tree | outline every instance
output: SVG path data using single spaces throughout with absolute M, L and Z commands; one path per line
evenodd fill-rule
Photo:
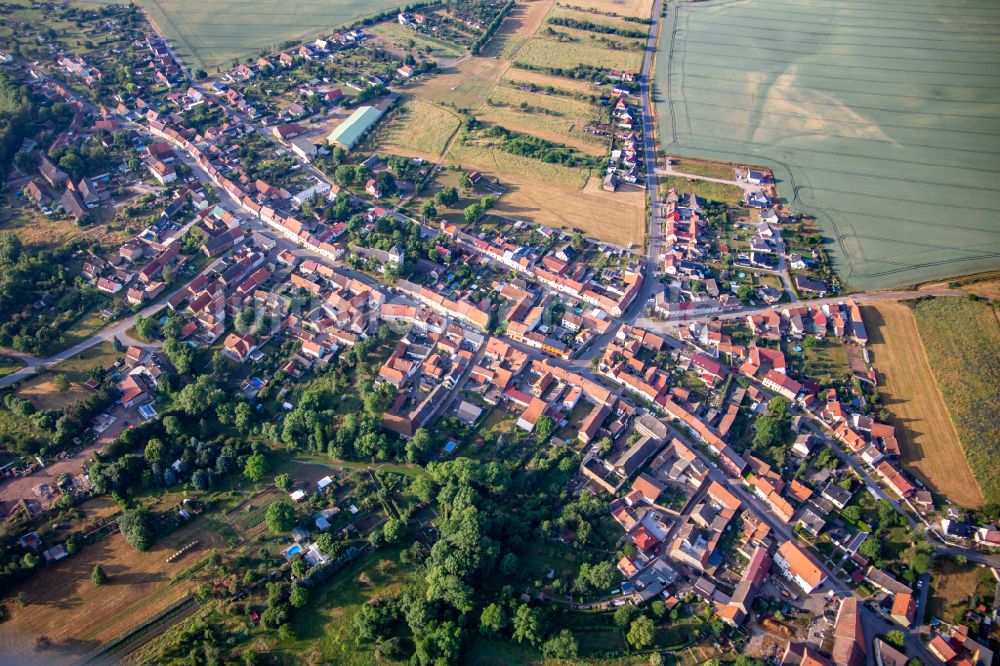
M 640 613 L 638 608 L 629 604 L 625 604 L 616 609 L 614 616 L 614 623 L 624 631 Z
M 870 534 L 858 549 L 859 552 L 866 557 L 872 560 L 876 560 L 880 558 L 882 553 L 882 536 L 880 533 Z
M 851 505 L 845 508 L 841 513 L 842 517 L 846 520 L 852 523 L 856 523 L 860 521 L 861 516 L 859 506 Z
M 94 585 L 99 586 L 105 584 L 107 581 L 108 577 L 104 569 L 100 564 L 96 564 L 92 570 L 91 579 Z
M 547 442 L 554 430 L 556 425 L 552 417 L 545 415 L 537 417 L 535 428 L 535 433 L 539 442 L 543 443 Z
M 463 215 L 466 222 L 470 224 L 475 222 L 483 213 L 481 204 L 477 202 L 467 206 L 463 211 Z
M 387 521 L 383 527 L 383 533 L 386 543 L 391 544 L 401 541 L 407 532 L 406 523 L 398 519 L 392 518 Z
M 427 200 L 421 205 L 420 212 L 421 218 L 425 221 L 432 221 L 437 215 L 437 209 L 432 200 Z
M 244 475 L 253 482 L 257 482 L 261 480 L 268 471 L 268 464 L 266 458 L 261 454 L 254 454 L 247 458 L 244 468 Z
M 53 383 L 57 390 L 61 392 L 65 392 L 69 390 L 70 386 L 70 382 L 68 378 L 65 374 L 58 374 L 53 378 Z
M 885 641 L 897 648 L 903 649 L 905 645 L 905 636 L 903 632 L 898 630 L 890 630 L 885 635 Z
M 652 620 L 645 616 L 640 616 L 633 621 L 626 636 L 627 641 L 636 649 L 642 649 L 652 644 L 655 636 L 655 626 Z
M 559 633 L 543 643 L 542 648 L 543 655 L 548 658 L 566 660 L 576 659 L 579 651 L 579 645 L 577 640 L 569 629 L 563 629 Z
M 526 641 L 536 645 L 541 639 L 541 614 L 539 610 L 532 608 L 526 604 L 521 604 L 517 609 L 513 618 L 513 636 L 520 644 Z
M 144 457 L 149 463 L 162 461 L 165 455 L 165 448 L 162 441 L 154 438 L 148 441 L 144 450 Z
M 295 513 L 294 508 L 287 500 L 278 500 L 270 504 L 266 512 L 266 522 L 270 530 L 274 533 L 282 533 L 290 531 L 295 525 Z
M 291 587 L 289 598 L 289 603 L 295 608 L 300 608 L 304 606 L 308 603 L 309 595 L 308 589 L 296 583 L 294 583 Z
M 498 634 L 506 628 L 507 624 L 507 620 L 502 606 L 494 602 L 485 607 L 482 612 L 480 618 L 480 632 L 490 636 Z
M 737 288 L 736 294 L 739 299 L 744 302 L 750 301 L 754 295 L 754 289 L 752 285 L 744 284 Z
M 463 190 L 468 190 L 472 188 L 473 184 L 469 173 L 463 172 L 460 177 L 459 184 Z
M 119 520 L 119 527 L 127 542 L 138 551 L 145 551 L 150 548 L 154 540 L 154 536 L 150 524 L 150 517 L 148 511 L 144 509 L 124 510 Z
M 292 485 L 292 479 L 288 473 L 282 473 L 275 476 L 274 480 L 275 486 L 279 489 L 287 492 L 291 489 Z
M 512 552 L 507 552 L 501 560 L 500 565 L 500 571 L 502 575 L 509 577 L 514 576 L 518 570 L 518 556 Z
M 573 232 L 571 243 L 573 248 L 579 251 L 583 249 L 585 242 L 583 236 L 578 232 Z
M 156 334 L 156 319 L 144 317 L 141 314 L 137 314 L 135 318 L 135 328 L 137 333 L 140 338 L 147 342 L 153 339 Z
M 649 657 L 649 666 L 665 666 L 666 662 L 662 654 L 658 652 L 653 652 Z

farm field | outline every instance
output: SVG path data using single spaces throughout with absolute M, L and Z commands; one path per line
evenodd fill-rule
M 663 28 L 663 51 L 657 59 L 656 81 L 662 144 L 668 153 L 771 165 L 794 210 L 817 216 L 824 234 L 833 239 L 834 266 L 851 286 L 862 289 L 885 288 L 1000 267 L 1000 228 L 993 222 L 1000 207 L 1000 191 L 996 187 L 1000 136 L 994 119 L 1000 114 L 1000 36 L 994 28 L 1000 18 L 1000 5 L 986 0 L 964 0 L 946 5 L 919 5 L 893 0 L 876 5 L 858 0 L 827 4 L 811 0 L 759 0 L 752 3 L 683 3 L 673 6 Z
M 221 545 L 221 539 L 197 523 L 180 529 L 156 544 L 150 552 L 141 553 L 129 547 L 119 532 L 85 548 L 79 553 L 56 564 L 45 574 L 46 585 L 36 585 L 29 581 L 11 591 L 14 596 L 24 591 L 26 604 L 22 607 L 8 599 L 5 605 L 10 618 L 0 627 L 0 661 L 23 660 L 27 653 L 50 664 L 75 662 L 84 654 L 150 618 L 187 595 L 193 583 L 188 580 L 175 583 L 172 578 L 206 554 L 211 547 Z M 194 539 L 200 540 L 199 546 L 175 562 L 167 564 L 165 559 L 176 550 Z M 94 565 L 100 563 L 109 575 L 108 583 L 100 587 L 93 585 L 90 575 Z M 45 636 L 51 647 L 39 646 L 35 638 Z
M 569 7 L 578 8 L 600 12 L 609 12 L 624 16 L 647 18 L 651 15 L 653 4 L 652 0 L 569 0 L 557 3 L 561 7 Z
M 256 0 L 252 3 L 235 0 L 141 0 L 140 4 L 158 29 L 163 33 L 182 59 L 191 65 L 214 71 L 218 67 L 229 67 L 233 59 L 243 59 L 264 50 L 278 49 L 285 41 L 300 41 L 332 31 L 337 27 L 400 5 L 394 0 L 336 0 L 326 3 L 317 3 L 300 0 L 285 2 L 274 0 Z
M 444 151 L 450 138 L 459 127 L 460 120 L 454 113 L 419 98 L 410 98 L 404 104 L 380 130 L 382 142 L 379 149 L 402 155 L 434 160 L 438 159 Z
M 510 190 L 498 201 L 495 211 L 513 218 L 528 218 L 537 223 L 555 228 L 578 229 L 586 236 L 625 247 L 630 243 L 641 246 L 645 230 L 645 213 L 643 193 L 639 190 L 629 192 L 621 190 L 613 194 L 602 190 L 599 178 L 591 177 L 583 189 L 571 189 L 505 173 L 501 176 L 504 184 Z
M 1000 501 L 1000 467 L 997 462 L 1000 451 L 1000 424 L 996 417 L 1000 410 L 996 389 L 1000 382 L 1000 326 L 994 309 L 985 303 L 956 298 L 937 298 L 912 303 L 917 329 L 931 367 L 972 471 L 988 503 Z
M 631 50 L 612 50 L 608 49 L 595 40 L 593 44 L 581 41 L 565 43 L 539 35 L 527 42 L 518 52 L 514 62 L 537 67 L 555 67 L 572 68 L 582 63 L 593 64 L 612 69 L 637 71 L 640 67 L 643 52 Z M 559 27 L 559 32 L 568 32 L 568 29 Z
M 933 369 L 924 350 L 912 310 L 902 303 L 884 302 L 861 307 L 870 337 L 869 347 L 872 352 L 872 361 L 878 373 L 883 404 L 891 415 L 891 423 L 896 427 L 904 466 L 913 471 L 934 491 L 943 495 L 962 506 L 975 507 L 985 502 L 965 456 Z
M 523 91 L 500 85 L 491 92 L 487 105 L 478 116 L 484 122 L 495 123 L 516 131 L 529 133 L 542 138 L 571 146 L 591 155 L 602 155 L 608 151 L 608 141 L 584 131 L 584 127 L 597 119 L 597 108 L 588 103 L 568 97 Z
M 503 58 L 509 65 L 509 60 L 517 51 L 537 31 L 548 14 L 555 4 L 554 0 L 525 0 L 514 5 L 501 27 L 487 45 L 483 52 L 483 56 Z
M 602 155 L 606 149 L 605 142 L 582 132 L 582 123 L 599 115 L 598 107 L 571 96 L 517 90 L 517 85 L 523 83 L 592 95 L 602 92 L 589 82 L 552 76 L 511 66 L 511 58 L 519 58 L 528 49 L 557 47 L 565 50 L 580 46 L 590 52 L 577 51 L 570 66 L 585 62 L 609 67 L 606 50 L 596 45 L 561 44 L 544 36 L 540 30 L 556 4 L 550 0 L 530 0 L 516 5 L 484 53 L 487 57 L 472 58 L 425 81 L 415 82 L 407 91 L 423 101 L 469 113 L 486 124 L 498 124 L 512 130 L 571 147 L 589 155 Z M 587 168 L 573 168 L 502 152 L 463 131 L 448 146 L 445 162 L 498 179 L 507 191 L 496 203 L 495 213 L 556 228 L 577 229 L 592 237 L 619 245 L 641 244 L 646 230 L 643 193 L 623 188 L 616 193 L 605 193 Z M 571 12 L 580 18 L 633 27 L 640 25 L 605 16 L 596 16 L 585 12 Z M 393 141 L 406 154 L 406 139 Z M 550 114 L 537 112 L 534 108 L 550 110 Z M 638 61 L 642 53 L 633 52 Z M 521 109 L 522 101 L 530 108 Z M 442 211 L 447 220 L 451 213 Z

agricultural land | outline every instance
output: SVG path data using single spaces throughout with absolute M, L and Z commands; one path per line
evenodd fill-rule
M 1000 450 L 1000 425 L 996 417 L 1000 410 L 995 388 L 1000 380 L 1000 329 L 996 309 L 984 302 L 967 299 L 925 299 L 913 303 L 913 313 L 924 349 L 970 466 L 987 502 L 1000 501 L 1000 466 L 996 465 Z
M 248 3 L 232 0 L 144 0 L 140 3 L 152 22 L 175 48 L 179 56 L 197 67 L 213 72 L 229 66 L 235 60 L 241 60 L 259 53 L 275 53 L 287 43 L 294 44 L 329 32 L 335 28 L 399 6 L 397 0 L 335 0 L 329 3 L 316 3 L 300 0 L 285 1 L 267 0 Z
M 931 355 L 924 345 L 913 310 L 902 303 L 881 303 L 864 307 L 863 313 L 871 335 L 872 360 L 878 372 L 882 402 L 899 428 L 903 463 L 918 473 L 931 488 L 963 506 L 976 507 L 985 500 L 971 465 L 971 458 L 967 458 L 949 410 L 953 406 L 946 397 L 938 367 L 931 362 Z
M 681 3 L 667 15 L 657 64 L 656 89 L 662 145 L 667 153 L 770 164 L 795 210 L 814 215 L 831 243 L 835 268 L 847 283 L 860 289 L 885 288 L 996 268 L 1000 255 L 1000 231 L 992 221 L 1000 207 L 996 178 L 1000 136 L 990 119 L 1000 114 L 1000 51 L 994 26 L 1000 17 L 1000 6 L 984 0 L 915 9 L 910 3 L 893 1 L 874 6 L 862 1 L 830 4 L 807 0 L 763 0 L 750 3 Z

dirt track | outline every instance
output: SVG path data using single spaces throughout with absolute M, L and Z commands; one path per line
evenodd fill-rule
M 900 442 L 904 466 L 914 472 L 932 489 L 964 507 L 979 507 L 985 500 L 974 479 L 925 354 L 912 312 L 906 305 L 894 301 L 862 306 L 863 315 L 869 331 L 872 360 L 878 372 L 881 393 Z

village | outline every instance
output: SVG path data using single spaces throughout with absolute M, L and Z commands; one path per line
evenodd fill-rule
M 684 162 L 658 166 L 649 111 L 648 71 L 607 70 L 601 80 L 607 116 L 586 131 L 607 141 L 608 158 L 592 158 L 604 192 L 644 191 L 651 207 L 646 245 L 620 245 L 499 211 L 511 185 L 477 170 L 390 152 L 374 141 L 416 81 L 439 76 L 441 65 L 414 48 L 403 54 L 379 27 L 473 42 L 483 25 L 459 13 L 431 12 L 420 6 L 237 63 L 213 75 L 191 71 L 152 27 L 125 9 L 101 12 L 109 50 L 80 54 L 54 47 L 48 61 L 31 61 L 4 51 L 4 74 L 51 110 L 45 123 L 14 150 L 9 198 L 22 214 L 83 232 L 59 269 L 99 320 L 92 333 L 65 345 L 74 322 L 38 343 L 26 327 L 4 334 L 3 349 L 24 365 L 0 378 L 6 410 L 32 422 L 37 442 L 5 453 L 0 497 L 10 538 L 4 544 L 4 580 L 30 576 L 39 585 L 119 532 L 135 547 L 129 522 L 149 505 L 148 534 L 183 534 L 225 521 L 228 529 L 184 543 L 170 564 L 229 550 L 248 576 L 225 586 L 206 577 L 153 618 L 158 637 L 215 600 L 245 603 L 253 637 L 299 622 L 298 589 L 317 592 L 342 569 L 410 543 L 420 564 L 453 534 L 462 502 L 425 490 L 453 490 L 449 470 L 471 464 L 496 476 L 544 474 L 552 516 L 527 518 L 513 561 L 545 561 L 545 568 L 519 577 L 504 570 L 510 603 L 562 612 L 629 616 L 616 635 L 621 654 L 684 653 L 694 661 L 734 651 L 773 664 L 991 665 L 990 633 L 1000 599 L 992 588 L 962 614 L 932 617 L 933 558 L 973 563 L 996 576 L 1000 530 L 929 488 L 904 467 L 897 422 L 880 394 L 880 374 L 862 307 L 870 295 L 850 293 L 831 270 L 809 219 L 786 208 L 773 173 L 756 165 L 728 165 L 723 183 L 742 192 L 742 200 L 727 204 L 699 194 Z M 79 367 L 80 403 L 41 409 L 25 388 L 67 366 Z M 59 515 L 115 496 L 86 530 L 68 529 Z M 600 506 L 578 522 L 556 517 L 564 505 Z M 44 315 L 69 306 L 41 296 L 24 307 Z M 564 572 L 538 552 L 577 553 Z M 655 640 L 638 636 L 644 612 L 656 617 Z M 601 582 L 580 584 L 585 566 L 610 572 Z M 511 7 L 491 3 L 486 16 L 500 26 Z M 500 480 L 461 481 L 487 497 Z M 665 168 L 692 186 L 658 187 Z M 268 590 L 273 579 L 288 580 L 285 598 Z

